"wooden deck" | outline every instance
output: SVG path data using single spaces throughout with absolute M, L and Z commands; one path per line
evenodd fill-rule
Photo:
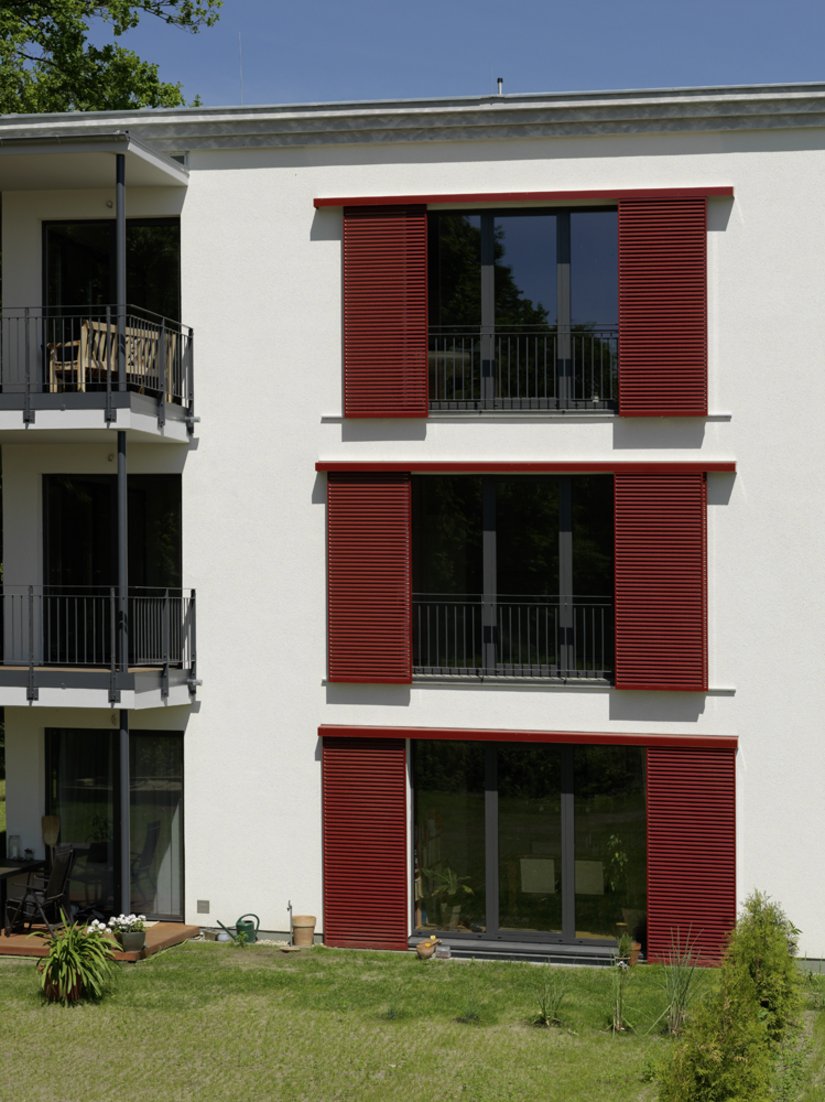
M 115 960 L 122 962 L 134 962 L 144 959 L 167 948 L 199 936 L 201 927 L 179 923 L 158 922 L 146 929 L 146 943 L 144 949 L 138 952 L 126 952 L 116 949 L 114 954 Z M 46 927 L 35 927 L 34 933 L 13 934 L 8 937 L 0 930 L 0 956 L 43 957 L 46 953 Z

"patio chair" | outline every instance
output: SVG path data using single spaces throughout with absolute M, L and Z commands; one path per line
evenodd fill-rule
M 131 866 L 131 880 L 133 892 L 137 891 L 145 900 L 149 893 L 154 891 L 154 880 L 151 875 L 159 842 L 161 826 L 160 820 L 153 820 L 147 823 L 143 845 L 140 853 L 132 855 Z
M 49 877 L 44 881 L 37 877 L 29 876 L 22 897 L 7 900 L 6 913 L 4 917 L 6 934 L 22 929 L 27 925 L 31 928 L 38 918 L 47 926 L 51 934 L 55 934 L 55 926 L 60 923 L 60 910 L 66 907 L 66 894 L 75 854 L 71 847 L 57 847 Z

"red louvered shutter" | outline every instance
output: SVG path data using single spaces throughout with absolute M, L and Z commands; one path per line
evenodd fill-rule
M 404 473 L 330 473 L 328 484 L 328 679 L 335 682 L 409 683 L 412 679 L 411 610 L 411 477 Z
M 648 960 L 664 962 L 678 942 L 683 948 L 688 940 L 705 964 L 719 962 L 736 917 L 735 850 L 735 750 L 652 748 L 647 749 L 647 796 Z
M 701 416 L 707 414 L 707 344 L 706 199 L 702 197 L 654 197 L 619 201 L 619 413 L 624 416 Z
M 615 560 L 616 688 L 628 689 L 707 691 L 706 509 L 706 483 L 704 473 L 679 474 L 617 474 L 614 480 Z
M 344 342 L 344 415 L 349 418 L 428 417 L 427 249 L 426 207 L 344 208 L 343 250 Z
M 327 946 L 406 950 L 409 922 L 407 897 L 406 748 L 404 740 L 325 739 L 322 760 L 323 812 L 324 940 Z

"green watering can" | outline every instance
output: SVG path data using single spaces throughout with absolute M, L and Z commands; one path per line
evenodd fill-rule
M 257 942 L 257 935 L 260 924 L 260 920 L 258 916 L 252 913 L 243 915 L 237 919 L 235 926 L 238 936 L 243 935 L 247 944 Z

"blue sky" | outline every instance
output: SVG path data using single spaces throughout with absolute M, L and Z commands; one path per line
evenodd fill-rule
M 159 63 L 162 78 L 182 82 L 187 99 L 198 93 L 206 105 L 234 105 L 242 102 L 239 56 L 239 34 L 243 61 L 243 103 L 255 104 L 487 94 L 495 91 L 496 76 L 504 77 L 504 91 L 511 93 L 825 80 L 825 4 L 820 0 L 581 0 L 561 4 L 548 0 L 424 0 L 398 5 L 381 0 L 317 0 L 301 4 L 263 0 L 226 0 L 218 25 L 193 37 L 148 19 L 124 41 L 144 57 Z

